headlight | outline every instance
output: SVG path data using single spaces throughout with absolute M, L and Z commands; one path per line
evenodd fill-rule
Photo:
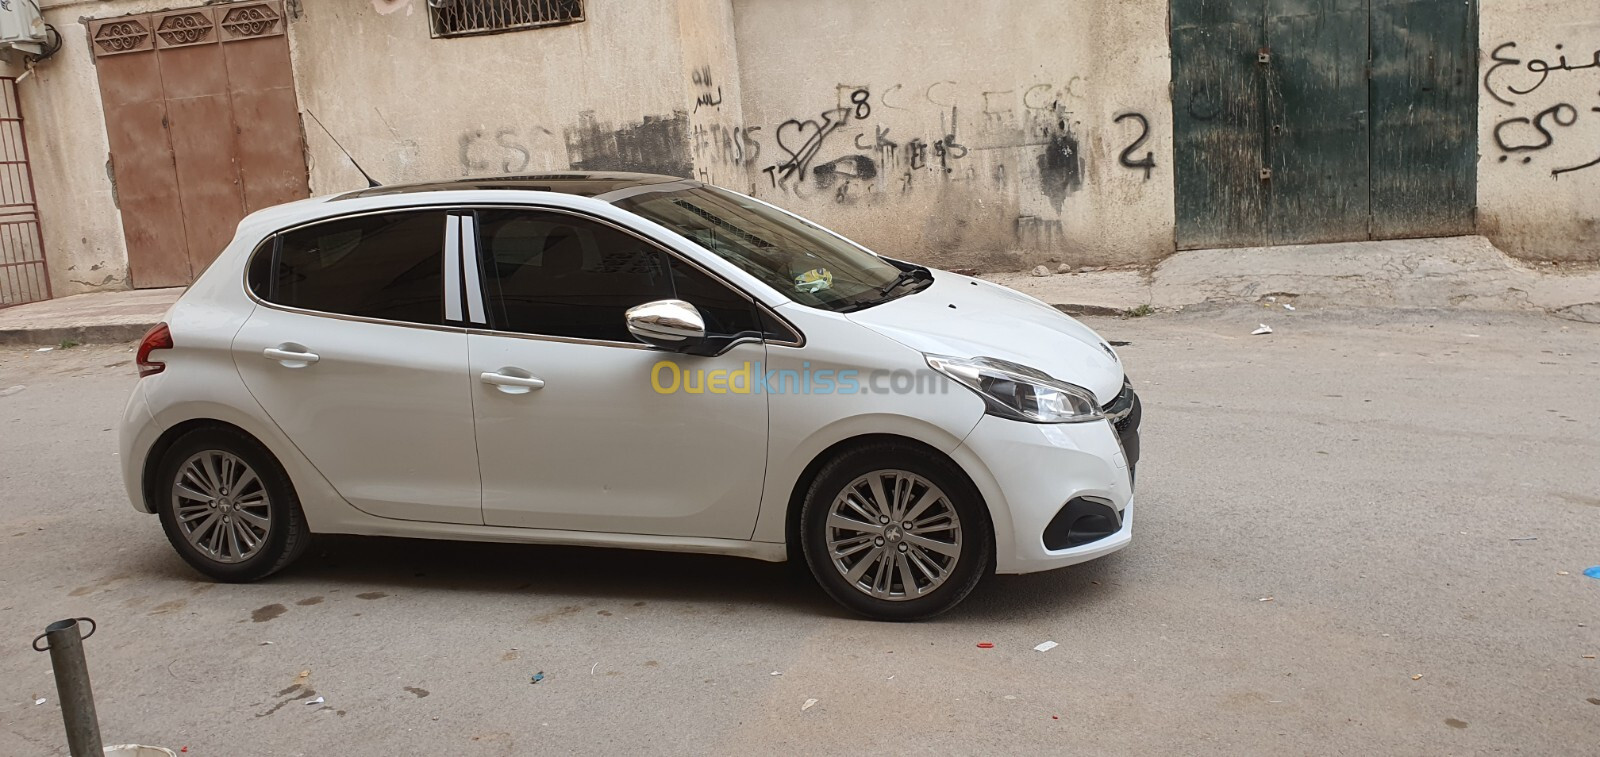
M 929 366 L 973 390 L 985 399 L 989 413 L 1002 417 L 1036 423 L 1073 423 L 1100 420 L 1104 418 L 1102 410 L 1092 393 L 1081 387 L 1054 379 L 1040 371 L 1023 365 L 988 357 L 968 359 L 928 354 L 926 358 Z

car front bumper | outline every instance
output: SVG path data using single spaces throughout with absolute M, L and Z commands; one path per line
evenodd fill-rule
M 1138 404 L 1129 390 L 1130 412 L 1119 419 L 1075 424 L 1034 424 L 985 416 L 964 441 L 956 456 L 982 490 L 995 524 L 996 573 L 1029 573 L 1062 567 L 1094 559 L 1127 547 L 1132 537 L 1133 467 L 1128 454 L 1138 455 Z M 1064 528 L 1050 526 L 1071 502 L 1076 510 L 1093 504 L 1106 513 L 1092 539 L 1063 539 Z

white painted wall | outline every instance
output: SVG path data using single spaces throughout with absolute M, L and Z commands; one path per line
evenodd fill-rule
M 1503 250 L 1517 256 L 1537 260 L 1600 262 L 1600 0 L 1516 0 L 1504 2 L 1480 2 L 1480 59 L 1478 221 L 1480 231 Z

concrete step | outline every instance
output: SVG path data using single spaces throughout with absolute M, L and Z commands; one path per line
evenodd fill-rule
M 183 287 L 83 294 L 0 309 L 0 345 L 56 345 L 66 341 L 82 343 L 117 343 L 137 340 L 150 328 L 160 322 L 165 313 L 183 292 Z

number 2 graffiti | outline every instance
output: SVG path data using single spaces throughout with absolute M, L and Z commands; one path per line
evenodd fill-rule
M 1119 162 L 1122 166 L 1132 169 L 1144 169 L 1144 180 L 1148 181 L 1153 170 L 1156 166 L 1152 151 L 1147 151 L 1143 157 L 1136 160 L 1132 158 L 1133 153 L 1144 145 L 1149 135 L 1149 121 L 1143 114 L 1135 112 L 1127 112 L 1114 117 L 1114 123 L 1120 123 L 1125 120 L 1130 119 L 1136 120 L 1140 128 L 1140 132 L 1133 142 L 1119 153 Z

